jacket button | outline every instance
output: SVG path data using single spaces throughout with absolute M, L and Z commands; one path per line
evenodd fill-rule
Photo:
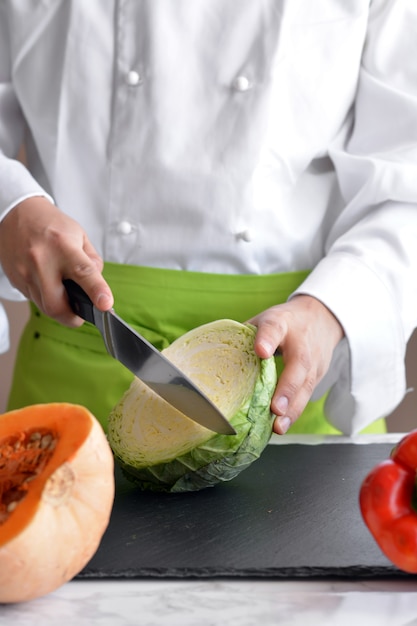
M 132 224 L 129 222 L 125 220 L 118 222 L 116 229 L 118 234 L 123 235 L 128 235 L 132 232 L 133 228 Z
M 234 90 L 241 92 L 245 92 L 249 90 L 251 88 L 251 84 L 249 80 L 246 76 L 242 75 L 238 75 L 234 80 L 232 84 Z
M 137 71 L 131 70 L 126 75 L 126 82 L 128 86 L 133 86 L 131 87 L 138 86 L 141 82 L 141 77 Z

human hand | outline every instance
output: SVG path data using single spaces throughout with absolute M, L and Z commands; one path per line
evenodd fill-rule
M 256 316 L 248 321 L 257 326 L 254 350 L 261 359 L 271 357 L 278 349 L 282 356 L 284 367 L 271 402 L 271 412 L 276 415 L 273 429 L 278 434 L 284 434 L 303 411 L 315 388 L 328 370 L 335 347 L 344 336 L 344 331 L 336 317 L 317 299 L 307 295 L 298 295 L 286 303 L 274 306 Z
M 47 315 L 68 326 L 76 327 L 81 325 L 84 321 L 73 313 L 68 303 L 64 286 L 62 282 L 64 278 L 71 278 L 81 286 L 99 310 L 107 310 L 114 304 L 111 290 L 102 276 L 103 262 L 95 250 L 81 226 L 43 197 L 33 197 L 25 200 L 12 209 L 0 223 L 0 263 L 11 284 L 27 298 L 32 301 Z

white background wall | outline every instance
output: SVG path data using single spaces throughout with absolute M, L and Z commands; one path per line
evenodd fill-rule
M 400 405 L 387 419 L 388 429 L 392 432 L 407 432 L 417 427 L 417 407 L 416 403 L 417 385 L 417 331 L 412 337 L 409 343 L 407 354 L 407 371 L 408 387 L 412 388 L 416 387 L 416 392 L 412 392 L 408 393 Z M 28 316 L 28 307 L 27 303 L 15 303 L 1 300 L 8 314 L 11 327 L 11 348 L 9 352 L 0 356 L 0 413 L 5 411 L 8 393 L 11 381 L 12 371 L 18 339 Z

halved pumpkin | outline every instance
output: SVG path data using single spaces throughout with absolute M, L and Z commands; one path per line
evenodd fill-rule
M 29 406 L 0 415 L 0 603 L 27 601 L 51 592 L 68 581 L 81 571 L 96 551 L 109 521 L 114 498 L 113 456 L 105 435 L 98 421 L 85 407 L 66 403 L 49 403 Z

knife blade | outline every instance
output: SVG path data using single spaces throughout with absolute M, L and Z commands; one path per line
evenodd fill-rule
M 67 293 L 70 305 L 74 313 L 97 327 L 102 336 L 106 348 L 109 354 L 119 361 L 137 377 L 173 406 L 195 422 L 217 433 L 226 434 L 236 434 L 235 430 L 219 410 L 209 399 L 188 377 L 149 342 L 132 328 L 111 309 L 103 312 L 96 308 L 87 294 L 76 282 L 70 279 L 64 279 L 63 283 Z

